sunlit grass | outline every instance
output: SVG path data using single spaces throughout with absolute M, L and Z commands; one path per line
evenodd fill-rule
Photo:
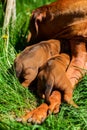
M 31 109 L 35 108 L 38 104 L 37 101 L 37 97 L 27 89 L 22 87 L 15 75 L 14 70 L 11 69 L 12 66 L 15 58 L 17 54 L 18 53 L 25 48 L 26 44 L 25 40 L 28 32 L 28 27 L 30 15 L 32 10 L 39 6 L 43 5 L 43 4 L 51 2 L 51 0 L 46 0 L 42 1 L 38 0 L 29 0 L 31 1 L 26 0 L 22 0 L 22 1 L 17 2 L 17 17 L 14 29 L 10 28 L 10 34 L 8 47 L 7 49 L 6 39 L 8 38 L 4 38 L 2 34 L 2 26 L 0 29 L 0 129 L 5 130 L 31 130 L 87 130 L 87 76 L 85 76 L 77 86 L 75 90 L 74 91 L 73 97 L 74 101 L 78 104 L 79 108 L 77 109 L 65 103 L 62 103 L 60 108 L 60 112 L 58 114 L 54 115 L 50 115 L 42 125 L 35 125 L 29 124 L 27 123 L 23 124 L 16 122 L 15 117 L 19 117 L 25 113 L 26 109 Z M 0 18 L 3 17 L 1 13 L 2 11 L 0 13 Z M 0 19 L 0 23 L 3 23 L 2 19 Z M 0 5 L 0 9 L 1 11 L 1 7 Z

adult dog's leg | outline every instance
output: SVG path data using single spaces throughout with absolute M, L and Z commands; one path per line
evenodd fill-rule
M 19 122 L 29 122 L 37 124 L 41 124 L 48 116 L 48 114 L 54 113 L 58 113 L 59 112 L 59 108 L 61 103 L 61 93 L 57 91 L 53 91 L 53 92 L 49 98 L 50 102 L 50 103 L 49 107 L 46 103 L 42 103 L 40 106 L 33 110 L 29 112 L 25 115 L 20 118 L 15 119 Z
M 48 105 L 45 103 L 41 104 L 40 106 L 33 110 L 29 112 L 24 116 L 20 118 L 17 119 L 18 122 L 27 122 L 25 121 L 37 124 L 40 124 L 46 119 L 47 115 Z
M 86 43 L 84 42 L 80 42 L 77 40 L 78 41 L 73 40 L 71 41 L 71 45 L 72 59 L 68 69 L 66 73 L 73 86 L 74 87 L 77 82 L 78 84 L 79 79 L 83 77 L 85 73 L 84 68 L 85 70 L 86 58 L 87 55 L 86 50 Z

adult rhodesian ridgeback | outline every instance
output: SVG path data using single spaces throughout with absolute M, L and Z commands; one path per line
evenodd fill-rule
M 23 50 L 17 57 L 14 62 L 14 66 L 16 73 L 16 74 L 19 79 L 22 78 L 23 80 L 22 84 L 24 87 L 28 87 L 30 84 L 36 77 L 37 76 L 39 67 L 41 67 L 48 59 L 57 54 L 60 52 L 60 41 L 52 39 L 51 40 L 45 41 L 43 41 L 34 45 L 28 47 Z
M 56 56 L 53 58 L 49 59 L 45 65 L 40 69 L 43 69 L 39 72 L 38 77 L 38 94 L 40 94 L 41 96 L 41 92 L 43 97 L 44 96 L 45 96 L 46 101 L 49 105 L 49 97 L 51 94 L 53 90 L 54 88 L 54 90 L 58 90 L 63 91 L 64 95 L 64 100 L 68 103 L 74 106 L 74 107 L 78 107 L 77 106 L 72 99 L 73 91 L 74 88 L 71 83 L 67 77 L 65 72 L 66 72 L 67 69 L 70 62 L 70 58 L 69 55 L 68 55 L 64 53 L 59 54 L 61 55 Z M 43 91 L 44 93 L 44 94 L 43 96 Z
M 73 85 L 74 85 L 79 82 L 78 81 L 84 74 L 84 72 L 82 76 L 82 70 L 83 70 L 86 63 L 86 49 L 87 31 L 87 0 L 57 0 L 57 1 L 52 3 L 48 5 L 45 5 L 36 9 L 32 12 L 32 17 L 31 15 L 30 23 L 29 27 L 30 33 L 28 36 L 28 41 L 32 42 L 30 43 L 35 43 L 38 41 L 46 40 L 51 38 L 62 39 L 67 39 L 69 42 L 71 46 L 71 48 L 72 58 L 71 63 L 67 71 L 67 75 Z

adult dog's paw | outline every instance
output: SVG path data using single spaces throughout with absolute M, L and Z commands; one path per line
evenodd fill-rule
M 27 122 L 36 124 L 40 124 L 43 123 L 43 122 L 47 117 L 48 105 L 44 103 L 40 105 L 40 106 L 26 114 L 26 115 L 22 117 L 17 119 L 18 122 Z

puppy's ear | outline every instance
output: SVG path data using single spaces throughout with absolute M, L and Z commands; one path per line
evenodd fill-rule
M 19 78 L 22 72 L 22 65 L 23 64 L 14 62 L 14 68 L 17 78 Z
M 45 97 L 46 101 L 48 104 L 49 105 L 50 104 L 49 99 L 49 95 L 50 97 L 53 87 L 54 83 L 53 80 L 50 79 L 50 83 L 49 80 L 46 84 Z

